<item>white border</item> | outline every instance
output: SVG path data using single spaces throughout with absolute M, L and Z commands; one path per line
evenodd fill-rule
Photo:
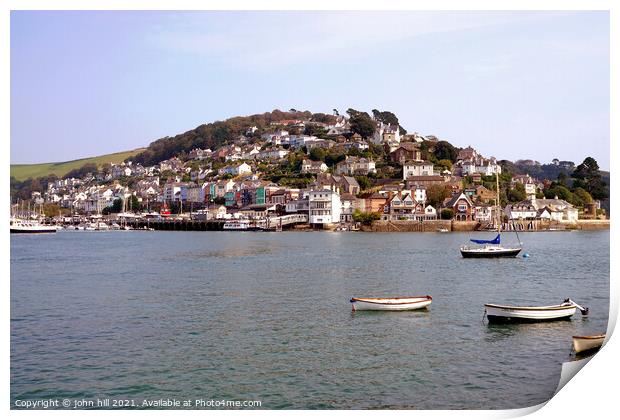
M 352 1 L 348 0 L 338 2 L 321 0 L 293 3 L 281 0 L 267 0 L 259 2 L 248 0 L 208 1 L 179 0 L 175 1 L 113 0 L 108 1 L 98 0 L 85 1 L 71 0 L 46 1 L 42 0 L 2 1 L 2 13 L 0 29 L 0 50 L 3 58 L 0 68 L 5 93 L 0 102 L 0 129 L 4 137 L 3 145 L 8 153 L 10 146 L 10 80 L 9 71 L 10 49 L 10 10 L 193 10 L 419 10 L 611 10 L 611 115 L 618 115 L 617 75 L 619 70 L 617 52 L 620 45 L 618 41 L 619 8 L 614 1 L 543 0 L 501 1 L 478 0 L 465 2 L 456 0 L 446 1 L 417 1 L 393 0 L 389 2 Z M 312 411 L 265 411 L 255 412 L 220 411 L 214 412 L 156 411 L 140 412 L 114 411 L 114 417 L 138 417 L 217 416 L 223 418 L 236 418 L 242 416 L 269 418 L 287 418 L 291 415 L 302 418 L 313 418 L 318 415 L 333 417 L 345 414 L 360 417 L 411 417 L 437 418 L 452 417 L 477 419 L 515 417 L 534 412 L 533 417 L 544 418 L 568 417 L 575 418 L 604 418 L 617 407 L 618 356 L 620 347 L 617 337 L 611 337 L 606 345 L 592 361 L 553 398 L 545 405 L 517 410 L 483 411 L 384 411 L 380 413 L 365 411 L 350 412 L 328 411 L 319 413 Z M 4 279 L 3 283 L 4 297 L 2 330 L 5 341 L 2 348 L 4 409 L 11 416 L 17 418 L 31 418 L 41 416 L 56 418 L 84 418 L 85 412 L 20 411 L 10 410 L 9 376 L 10 293 L 9 279 L 10 273 L 8 256 L 10 248 L 9 237 L 6 233 L 2 241 Z M 615 281 L 617 272 L 616 264 L 612 263 L 610 275 L 611 281 L 610 324 L 608 332 L 612 331 L 617 319 L 619 294 Z M 9 196 L 8 189 L 10 154 L 2 152 L 4 180 L 0 193 L 5 199 Z M 610 169 L 612 176 L 611 196 L 616 198 L 618 193 L 615 161 L 611 158 Z M 612 222 L 611 235 L 611 255 L 617 255 L 616 226 Z M 611 138 L 618 138 L 617 121 L 611 119 Z M 88 412 L 93 417 L 110 417 L 110 412 Z M 618 146 L 611 142 L 611 156 L 618 156 Z M 3 220 L 8 220 L 9 206 L 5 206 Z

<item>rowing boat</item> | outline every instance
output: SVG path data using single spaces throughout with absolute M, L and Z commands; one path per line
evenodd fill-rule
M 588 314 L 588 309 L 578 305 L 570 299 L 566 299 L 561 305 L 541 306 L 514 306 L 491 304 L 485 304 L 485 312 L 490 323 L 532 322 L 546 321 L 567 320 L 574 314 L 578 307 L 584 316 Z
M 572 338 L 574 351 L 577 353 L 583 352 L 600 348 L 603 344 L 605 338 L 605 334 L 598 334 L 600 335 L 582 336 L 573 336 Z
M 352 307 L 352 311 L 365 310 L 401 311 L 427 308 L 432 302 L 432 297 L 428 295 L 424 296 L 402 297 L 374 298 L 351 298 Z

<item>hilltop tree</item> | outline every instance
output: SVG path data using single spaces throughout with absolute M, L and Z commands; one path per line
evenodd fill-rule
M 571 176 L 576 179 L 572 185 L 576 188 L 582 188 L 588 192 L 593 198 L 602 199 L 608 198 L 609 192 L 606 184 L 602 180 L 602 179 L 597 161 L 591 157 L 587 157 L 574 171 Z
M 349 108 L 346 113 L 350 116 L 349 122 L 351 129 L 354 133 L 357 133 L 364 138 L 368 138 L 374 134 L 376 125 L 374 121 L 368 113 L 359 111 Z
M 444 160 L 448 160 L 452 162 L 452 163 L 456 162 L 458 154 L 458 150 L 448 142 L 442 140 L 437 143 L 434 148 L 434 155 L 438 161 Z
M 376 109 L 372 109 L 373 118 L 378 121 L 395 126 L 398 126 L 401 134 L 406 134 L 407 130 L 402 127 L 399 123 L 398 117 L 393 113 L 389 111 L 380 111 Z

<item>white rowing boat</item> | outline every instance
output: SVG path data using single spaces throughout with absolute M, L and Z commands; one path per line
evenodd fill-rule
M 581 336 L 573 336 L 572 338 L 574 351 L 577 353 L 583 352 L 600 348 L 602 346 L 605 339 L 605 334 L 599 334 L 601 335 Z
M 427 308 L 432 302 L 432 297 L 428 295 L 424 296 L 404 297 L 374 298 L 351 298 L 352 307 L 352 311 L 365 310 L 401 311 Z
M 565 320 L 569 319 L 575 312 L 578 307 L 584 316 L 588 314 L 588 309 L 578 305 L 570 299 L 566 299 L 562 304 L 549 306 L 512 306 L 492 304 L 485 304 L 485 312 L 490 323 L 530 322 L 546 321 Z

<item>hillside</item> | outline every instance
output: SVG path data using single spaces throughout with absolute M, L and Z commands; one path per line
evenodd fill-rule
M 79 168 L 88 163 L 99 165 L 106 163 L 118 163 L 145 150 L 146 149 L 138 149 L 134 150 L 121 152 L 63 162 L 35 164 L 10 164 L 10 175 L 20 182 L 29 178 L 36 178 L 48 176 L 54 174 L 59 177 L 62 177 L 71 170 Z

